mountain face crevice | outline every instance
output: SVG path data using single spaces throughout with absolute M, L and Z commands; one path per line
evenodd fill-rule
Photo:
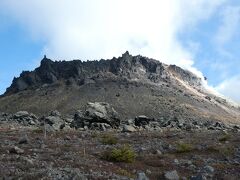
M 57 110 L 64 114 L 74 113 L 76 110 L 81 109 L 89 102 L 105 102 L 111 104 L 119 113 L 122 118 L 133 118 L 139 115 L 145 115 L 154 118 L 172 119 L 175 118 L 187 120 L 215 120 L 227 122 L 240 122 L 240 111 L 225 100 L 211 93 L 202 85 L 203 80 L 191 72 L 183 69 L 175 65 L 167 65 L 157 60 L 139 55 L 135 56 L 130 55 L 129 52 L 125 52 L 121 57 L 115 57 L 109 60 L 89 61 L 82 61 L 78 60 L 68 61 L 53 61 L 45 56 L 42 60 L 40 66 L 33 71 L 25 71 L 21 73 L 20 77 L 14 78 L 12 84 L 0 98 L 0 111 L 5 112 L 16 112 L 21 110 L 25 110 L 37 114 L 47 114 L 53 110 Z

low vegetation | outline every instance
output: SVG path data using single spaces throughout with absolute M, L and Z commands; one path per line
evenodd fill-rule
M 118 143 L 118 139 L 114 136 L 111 134 L 106 134 L 102 136 L 100 141 L 104 144 L 109 145 L 114 145 Z
M 184 143 L 180 142 L 182 143 L 178 143 L 176 149 L 177 147 L 177 152 L 180 153 L 184 153 L 189 152 L 193 150 L 193 146 L 190 144 Z
M 231 136 L 229 134 L 225 134 L 219 138 L 220 143 L 221 142 L 224 142 L 230 140 Z
M 135 178 L 135 175 L 134 175 L 128 171 L 124 169 L 119 169 L 116 173 L 122 176 L 125 176 L 129 178 Z
M 112 149 L 104 152 L 103 157 L 103 159 L 110 161 L 117 162 L 122 162 L 131 163 L 135 160 L 136 156 L 136 154 L 132 148 L 132 147 L 128 145 L 124 145 L 121 147 Z

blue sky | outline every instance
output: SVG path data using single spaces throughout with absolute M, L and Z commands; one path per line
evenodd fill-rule
M 53 59 L 58 60 L 64 59 L 69 60 L 76 59 L 89 60 L 120 56 L 124 51 L 128 50 L 134 55 L 140 54 L 155 58 L 168 64 L 176 64 L 199 75 L 207 77 L 209 86 L 213 87 L 221 93 L 237 102 L 240 102 L 240 93 L 237 92 L 240 87 L 240 29 L 240 2 L 236 0 L 197 0 L 193 1 L 185 0 L 171 0 L 167 1 L 155 0 L 117 0 L 113 1 L 109 0 L 50 0 L 52 1 L 44 0 L 0 0 L 0 93 L 3 93 L 10 84 L 14 76 L 18 77 L 22 70 L 32 70 L 38 66 L 40 61 L 44 54 Z

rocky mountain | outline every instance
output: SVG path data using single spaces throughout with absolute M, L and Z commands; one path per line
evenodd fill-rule
M 152 118 L 163 119 L 163 120 L 176 119 L 188 121 L 196 120 L 201 121 L 215 120 L 225 122 L 240 123 L 240 112 L 239 108 L 232 105 L 222 98 L 216 96 L 206 89 L 203 85 L 203 80 L 189 71 L 183 69 L 175 65 L 167 65 L 157 60 L 141 56 L 133 56 L 126 52 L 120 57 L 109 60 L 89 61 L 84 62 L 79 60 L 67 61 L 53 61 L 45 56 L 42 60 L 40 66 L 33 71 L 25 71 L 21 73 L 20 77 L 14 78 L 12 84 L 0 98 L 0 111 L 5 112 L 14 113 L 21 110 L 29 111 L 38 115 L 47 114 L 53 110 L 57 110 L 64 114 L 73 114 L 76 110 L 83 109 L 88 102 L 105 102 L 111 104 L 118 113 L 121 119 L 133 118 L 140 115 L 145 115 Z
M 79 60 L 69 61 L 53 61 L 45 57 L 41 62 L 41 66 L 32 71 L 24 71 L 18 78 L 14 78 L 12 84 L 0 98 L 0 175 L 1 179 L 62 179 L 103 180 L 107 179 L 122 180 L 157 180 L 161 179 L 170 180 L 188 179 L 192 180 L 203 179 L 240 179 L 240 109 L 222 98 L 215 95 L 204 85 L 204 81 L 192 73 L 177 66 L 164 64 L 159 61 L 138 55 L 134 57 L 127 52 L 120 57 L 109 60 L 91 61 L 83 62 Z

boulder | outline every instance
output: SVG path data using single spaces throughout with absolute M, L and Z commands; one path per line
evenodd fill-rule
M 13 116 L 13 121 L 15 121 L 21 124 L 26 126 L 30 125 L 34 125 L 38 124 L 37 117 L 37 116 L 31 113 L 29 113 L 26 111 L 20 111 L 16 113 Z
M 149 180 L 149 179 L 146 175 L 145 173 L 141 172 L 137 174 L 137 179 L 135 180 Z
M 133 126 L 129 125 L 124 125 L 122 131 L 123 132 L 135 132 L 136 130 Z
M 179 180 L 179 176 L 176 170 L 172 171 L 169 171 L 165 172 L 164 177 L 166 180 Z
M 29 142 L 29 138 L 28 140 L 27 136 L 20 138 L 18 143 L 21 144 L 28 144 Z
M 61 113 L 59 111 L 55 110 L 53 111 L 51 111 L 50 116 L 56 116 L 60 117 L 61 115 Z
M 59 130 L 64 128 L 65 126 L 65 122 L 62 118 L 60 113 L 57 111 L 52 111 L 49 116 L 46 117 L 42 117 L 41 120 L 42 122 L 47 124 L 49 126 L 54 130 Z
M 104 123 L 91 123 L 89 129 L 93 130 L 106 131 L 106 130 L 111 128 L 112 127 L 108 124 Z
M 29 116 L 29 113 L 26 111 L 18 111 L 18 112 L 14 114 L 14 117 L 15 119 L 27 117 Z
M 16 146 L 12 147 L 9 151 L 9 153 L 18 154 L 23 154 L 24 152 L 24 150 Z
M 139 115 L 141 116 L 137 116 L 135 119 L 135 125 L 138 126 L 144 126 L 149 125 L 150 120 L 151 121 L 153 121 L 155 120 L 144 115 Z
M 206 176 L 202 174 L 198 174 L 198 175 L 190 177 L 190 180 L 207 180 Z
M 94 103 L 88 103 L 85 111 L 77 111 L 74 116 L 74 119 L 71 124 L 71 127 L 80 128 L 84 128 L 86 125 L 89 129 L 90 128 L 96 125 L 103 124 L 105 127 L 106 125 L 106 124 L 113 128 L 115 128 L 119 127 L 120 123 L 120 118 L 119 120 L 118 114 L 110 104 L 103 102 L 96 102 Z
M 64 121 L 60 117 L 54 116 L 49 116 L 44 119 L 46 123 L 53 127 L 54 130 L 58 130 L 63 129 L 63 128 L 65 125 Z

